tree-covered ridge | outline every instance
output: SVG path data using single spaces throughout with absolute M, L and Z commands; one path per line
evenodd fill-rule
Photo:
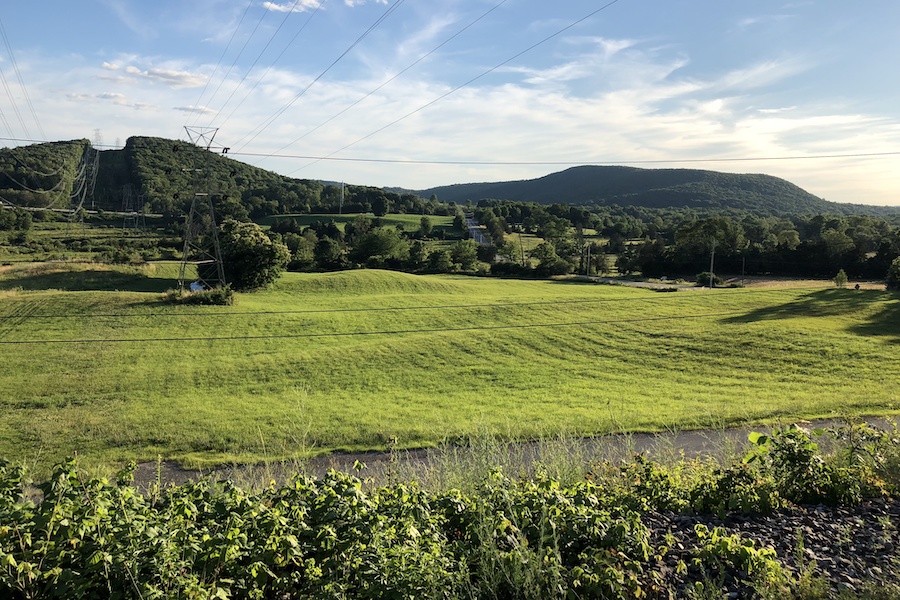
M 89 144 L 88 140 L 72 140 L 0 149 L 0 197 L 10 203 L 20 206 L 69 208 L 73 185 L 77 177 L 84 153 Z
M 563 203 L 587 206 L 639 206 L 653 208 L 682 207 L 701 208 L 736 209 L 763 215 L 800 214 L 881 214 L 897 211 L 891 208 L 832 203 L 817 197 L 789 182 L 773 176 L 758 174 L 734 174 L 692 169 L 645 169 L 616 166 L 580 166 L 532 180 L 491 183 L 458 184 L 419 191 L 422 196 L 436 195 L 443 200 L 463 203 L 469 200 L 497 199 L 544 204 Z
M 195 192 L 211 192 L 214 196 L 219 212 L 241 218 L 292 213 L 337 212 L 343 202 L 344 212 L 370 212 L 381 215 L 391 212 L 433 212 L 433 205 L 412 194 L 399 194 L 368 186 L 347 185 L 342 193 L 341 185 L 329 185 L 317 180 L 291 178 L 232 159 L 225 154 L 209 152 L 185 142 L 153 137 L 133 137 L 128 139 L 120 160 L 102 160 L 101 165 L 110 165 L 112 173 L 106 172 L 104 182 L 132 183 L 136 193 L 141 195 L 150 211 L 167 214 L 184 213 L 186 203 Z M 128 170 L 128 176 L 116 176 L 115 167 Z

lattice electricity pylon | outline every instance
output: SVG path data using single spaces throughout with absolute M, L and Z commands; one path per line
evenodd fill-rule
M 123 217 L 123 229 L 127 230 L 132 229 L 136 230 L 144 228 L 145 224 L 143 202 L 143 196 L 135 197 L 131 184 L 126 184 L 122 189 L 123 197 L 122 207 Z
M 183 292 L 187 286 L 191 291 L 219 288 L 226 284 L 210 187 L 209 165 L 210 155 L 209 149 L 217 132 L 217 128 L 194 128 L 185 126 L 185 130 L 197 151 L 187 153 L 184 170 L 193 175 L 194 187 L 190 208 L 186 217 L 184 250 L 179 276 L 179 287 Z M 188 283 L 188 266 L 196 267 L 196 279 Z M 205 160 L 200 168 L 200 149 L 204 150 Z
M 99 151 L 88 145 L 83 152 L 82 160 L 73 183 L 70 198 L 71 209 L 69 212 L 67 230 L 71 228 L 72 224 L 78 223 L 84 228 L 84 206 L 87 196 L 93 196 L 99 167 Z

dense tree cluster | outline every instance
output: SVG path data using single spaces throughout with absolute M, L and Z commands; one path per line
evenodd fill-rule
M 325 183 L 315 180 L 289 178 L 212 152 L 206 152 L 188 143 L 152 137 L 131 137 L 122 150 L 103 152 L 101 156 L 101 178 L 97 183 L 110 209 L 121 205 L 121 188 L 129 184 L 143 200 L 149 211 L 177 216 L 183 214 L 192 194 L 197 190 L 212 192 L 218 214 L 239 220 L 254 219 L 270 215 L 298 213 L 372 213 L 379 217 L 389 213 L 451 214 L 447 206 L 438 202 L 436 197 L 425 199 L 407 192 L 401 193 L 374 187 Z
M 451 272 L 476 270 L 479 262 L 478 247 L 473 240 L 459 239 L 451 243 L 450 236 L 462 237 L 464 233 L 456 229 L 449 235 L 442 230 L 435 230 L 427 216 L 422 217 L 418 230 L 410 232 L 386 224 L 380 217 L 361 214 L 341 229 L 334 220 L 321 220 L 304 227 L 292 218 L 276 219 L 270 230 L 270 236 L 285 245 L 291 254 L 287 269 L 294 271 L 324 271 L 354 268 L 382 268 L 418 272 Z M 440 248 L 426 242 L 440 236 L 444 241 Z
M 489 230 L 500 255 L 526 269 L 533 268 L 543 275 L 575 271 L 594 274 L 606 268 L 602 254 L 616 255 L 619 273 L 639 273 L 646 276 L 692 276 L 707 270 L 714 250 L 717 273 L 825 277 L 832 277 L 842 268 L 850 278 L 883 278 L 894 259 L 900 256 L 900 228 L 885 218 L 867 215 L 759 216 L 743 211 L 699 211 L 692 209 L 651 209 L 639 207 L 579 207 L 563 204 L 544 205 L 493 200 L 479 202 L 475 215 Z M 515 248 L 502 235 L 516 232 L 531 233 L 544 241 L 529 254 L 534 264 L 516 257 Z M 606 242 L 587 241 L 583 234 L 585 229 L 593 229 Z M 517 269 L 508 264 L 498 265 L 497 270 L 507 272 Z

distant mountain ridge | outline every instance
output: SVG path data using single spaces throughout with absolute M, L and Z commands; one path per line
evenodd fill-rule
M 470 200 L 475 203 L 483 199 L 491 199 L 552 204 L 641 206 L 651 208 L 737 209 L 763 214 L 821 214 L 826 213 L 849 214 L 881 214 L 898 212 L 898 208 L 835 203 L 824 200 L 783 179 L 764 174 L 735 174 L 693 169 L 645 169 L 621 166 L 577 166 L 536 179 L 490 183 L 455 184 L 414 191 L 418 195 L 428 197 L 435 194 L 440 201 L 462 203 Z

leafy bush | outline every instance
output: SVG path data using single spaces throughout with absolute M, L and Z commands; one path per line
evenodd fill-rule
M 494 469 L 467 493 L 453 489 L 431 494 L 410 483 L 374 488 L 354 476 L 331 471 L 319 479 L 297 476 L 286 484 L 249 492 L 229 482 L 204 481 L 140 492 L 133 486 L 133 463 L 111 481 L 85 478 L 72 460 L 58 465 L 49 481 L 39 485 L 40 500 L 27 499 L 23 470 L 0 460 L 0 597 L 13 599 L 86 597 L 147 598 L 573 598 L 672 597 L 657 569 L 673 545 L 654 546 L 645 520 L 656 510 L 691 512 L 767 511 L 784 502 L 853 502 L 886 489 L 879 476 L 895 467 L 900 443 L 895 432 L 883 432 L 858 424 L 812 434 L 833 436 L 838 451 L 825 457 L 806 431 L 794 426 L 750 437 L 754 447 L 744 462 L 712 469 L 698 461 L 667 467 L 638 455 L 620 468 L 603 462 L 584 479 L 565 485 L 542 474 L 515 480 Z M 678 572 L 698 571 L 718 598 L 718 582 L 729 576 L 764 597 L 784 597 L 798 581 L 771 550 L 721 528 L 698 525 L 694 529 L 695 544 L 686 550 Z M 678 592 L 707 597 L 703 583 Z
M 290 252 L 284 244 L 273 241 L 256 223 L 242 222 L 227 218 L 220 227 L 219 237 L 223 264 L 226 279 L 235 290 L 241 291 L 258 289 L 269 285 L 278 278 L 290 259 Z
M 700 287 L 709 287 L 712 279 L 712 285 L 716 286 L 720 286 L 724 284 L 724 280 L 717 275 L 714 275 L 709 272 L 702 272 L 696 275 L 696 285 Z
M 196 291 L 179 290 L 173 289 L 166 292 L 164 297 L 166 301 L 176 304 L 197 305 L 233 305 L 235 300 L 234 292 L 229 285 L 223 286 L 225 287 Z
M 833 279 L 833 280 L 837 288 L 843 288 L 847 285 L 848 281 L 848 277 L 844 269 L 840 269 Z
M 900 290 L 900 257 L 893 260 L 886 275 L 886 290 Z

